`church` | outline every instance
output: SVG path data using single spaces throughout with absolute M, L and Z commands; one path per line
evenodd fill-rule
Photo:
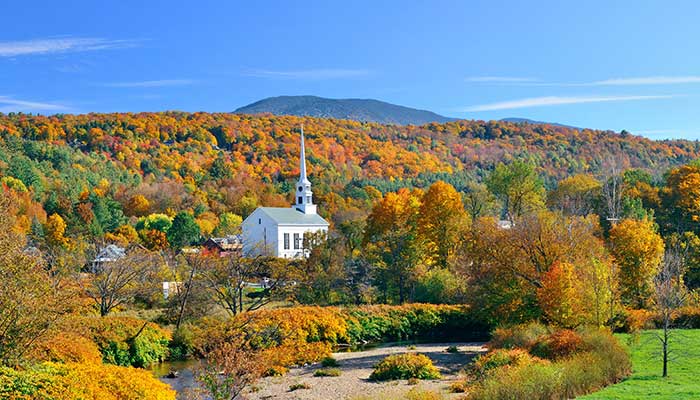
M 243 254 L 247 256 L 267 255 L 283 258 L 299 258 L 308 256 L 308 250 L 304 248 L 304 235 L 311 233 L 323 232 L 327 234 L 329 223 L 318 214 L 316 206 L 313 202 L 311 184 L 306 175 L 305 152 L 303 125 L 301 131 L 300 174 L 296 187 L 295 205 L 289 208 L 277 207 L 259 207 L 248 216 L 242 223 Z

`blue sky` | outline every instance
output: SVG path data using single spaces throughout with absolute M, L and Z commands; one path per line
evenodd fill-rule
M 487 119 L 522 117 L 586 127 L 629 131 L 654 138 L 679 137 L 700 139 L 700 4 L 695 1 L 426 1 L 411 0 L 397 1 L 153 1 L 112 0 L 98 1 L 24 1 L 3 3 L 0 33 L 0 112 L 67 113 L 176 110 L 195 111 L 228 111 L 268 96 L 308 94 L 337 98 L 373 98 L 462 118 Z

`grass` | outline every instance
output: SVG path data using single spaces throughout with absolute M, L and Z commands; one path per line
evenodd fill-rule
M 661 376 L 662 368 L 660 350 L 660 343 L 655 336 L 655 331 L 644 331 L 636 337 L 626 334 L 616 335 L 622 343 L 629 343 L 629 347 L 633 366 L 633 375 L 622 382 L 586 396 L 580 397 L 584 399 L 609 400 L 656 399 L 696 399 L 700 394 L 700 381 L 697 374 L 700 369 L 700 359 L 698 351 L 700 347 L 700 329 L 698 330 L 675 330 L 671 345 L 672 356 L 676 358 L 669 363 L 669 375 L 666 379 Z

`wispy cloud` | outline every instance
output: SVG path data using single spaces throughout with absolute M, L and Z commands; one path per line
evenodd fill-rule
M 285 71 L 275 70 L 252 69 L 243 71 L 241 75 L 246 76 L 262 78 L 293 79 L 318 80 L 340 79 L 364 77 L 371 74 L 371 71 L 364 69 L 332 69 L 318 69 L 296 70 Z
M 603 80 L 590 83 L 587 85 L 596 86 L 616 86 L 639 85 L 658 85 L 677 84 L 700 83 L 700 76 L 678 76 L 674 77 L 670 76 L 653 76 L 651 77 L 621 78 Z
M 57 53 L 81 52 L 132 47 L 137 45 L 139 41 L 129 40 L 115 40 L 103 38 L 85 37 L 54 37 L 19 41 L 8 41 L 0 42 L 0 57 L 11 57 L 27 55 L 33 55 Z
M 129 82 L 118 82 L 104 83 L 100 86 L 122 88 L 152 88 L 157 87 L 180 86 L 184 86 L 191 85 L 197 83 L 197 81 L 188 79 L 164 79 L 160 80 L 135 81 Z
M 55 112 L 68 111 L 70 107 L 56 103 L 50 103 L 31 101 L 17 99 L 7 96 L 0 96 L 0 113 L 19 112 L 37 112 L 46 111 Z
M 486 83 L 523 83 L 536 82 L 540 79 L 525 77 L 517 77 L 495 76 L 475 76 L 465 78 L 465 82 Z
M 472 106 L 459 110 L 462 112 L 476 112 L 524 108 L 586 103 L 612 102 L 633 101 L 642 100 L 665 99 L 675 97 L 670 95 L 637 95 L 635 96 L 573 96 L 569 97 L 563 96 L 552 96 L 528 98 L 485 104 Z

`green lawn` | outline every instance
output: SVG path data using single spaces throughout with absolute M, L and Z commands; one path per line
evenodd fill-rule
M 661 378 L 662 367 L 660 353 L 660 342 L 656 339 L 653 331 L 643 331 L 631 344 L 629 339 L 635 339 L 626 334 L 616 335 L 623 344 L 628 342 L 633 364 L 633 375 L 624 381 L 587 396 L 580 398 L 584 399 L 695 399 L 700 398 L 700 330 L 679 330 L 674 332 L 674 340 L 670 345 L 676 359 L 669 364 L 669 377 Z

